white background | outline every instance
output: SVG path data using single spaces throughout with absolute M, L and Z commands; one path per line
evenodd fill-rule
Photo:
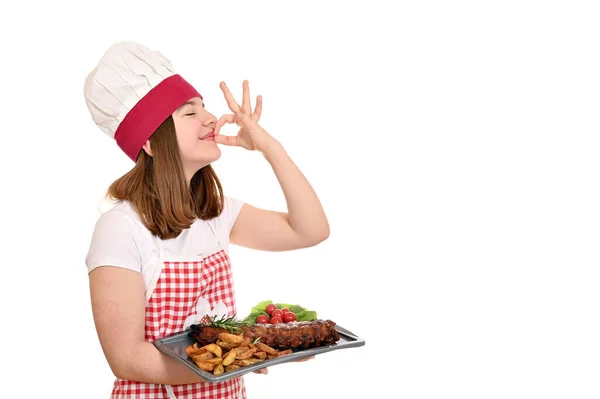
M 315 248 L 278 254 L 231 248 L 240 313 L 264 299 L 302 304 L 367 339 L 364 347 L 325 354 L 309 362 L 272 367 L 269 375 L 247 375 L 248 398 L 366 397 L 375 386 L 395 398 L 596 398 L 600 396 L 599 247 L 600 231 L 599 148 L 600 70 L 598 13 L 592 1 L 318 2 L 251 2 L 241 3 L 108 1 L 75 3 L 30 1 L 2 5 L 0 61 L 2 207 L 2 319 L 0 361 L 5 367 L 2 398 L 14 390 L 16 397 L 109 398 L 113 380 L 94 331 L 84 259 L 106 187 L 133 166 L 113 142 L 93 124 L 83 100 L 83 81 L 108 47 L 119 40 L 134 40 L 162 52 L 205 97 L 207 108 L 219 116 L 228 111 L 217 84 L 224 79 L 240 98 L 242 79 L 249 79 L 252 94 L 264 95 L 263 127 L 280 140 L 319 194 L 331 224 L 331 238 Z M 223 157 L 214 165 L 228 194 L 257 206 L 285 211 L 285 202 L 272 172 L 263 157 L 237 148 L 223 148 Z

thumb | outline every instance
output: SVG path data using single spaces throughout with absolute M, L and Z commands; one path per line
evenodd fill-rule
M 219 134 L 214 137 L 214 140 L 216 143 L 231 146 L 237 146 L 238 144 L 238 137 L 236 136 L 227 136 L 220 134 Z

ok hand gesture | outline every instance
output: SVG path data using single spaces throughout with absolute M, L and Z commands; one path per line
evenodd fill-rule
M 258 123 L 262 110 L 262 96 L 257 96 L 254 113 L 251 108 L 249 89 L 249 84 L 246 79 L 243 83 L 243 94 L 241 107 L 236 101 L 224 82 L 220 82 L 220 87 L 223 92 L 229 108 L 233 113 L 224 115 L 217 121 L 214 132 L 215 134 L 215 142 L 225 145 L 242 147 L 248 150 L 257 150 L 264 153 L 268 143 L 272 138 Z M 240 128 L 236 136 L 226 136 L 219 133 L 221 129 L 226 123 L 237 124 Z

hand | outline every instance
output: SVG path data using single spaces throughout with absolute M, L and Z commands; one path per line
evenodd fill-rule
M 216 143 L 232 146 L 239 146 L 251 151 L 256 150 L 264 152 L 271 137 L 258 123 L 262 112 L 262 97 L 257 95 L 255 111 L 253 113 L 250 103 L 249 84 L 246 79 L 243 83 L 243 97 L 241 106 L 236 102 L 233 96 L 224 82 L 220 82 L 220 87 L 223 92 L 229 108 L 233 113 L 224 115 L 216 122 L 214 133 Z M 240 128 L 236 136 L 226 136 L 219 134 L 220 130 L 226 123 L 236 123 Z
M 302 362 L 314 359 L 315 358 L 314 354 L 313 356 L 308 357 L 297 360 L 294 362 Z
M 261 369 L 255 370 L 254 373 L 259 374 L 264 374 L 264 375 L 268 374 L 268 370 L 267 368 L 263 368 Z

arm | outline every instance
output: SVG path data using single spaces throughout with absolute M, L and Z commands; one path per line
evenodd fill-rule
M 255 111 L 253 113 L 250 106 L 248 81 L 243 82 L 243 101 L 242 106 L 236 103 L 225 83 L 220 83 L 229 107 L 235 114 L 225 115 L 217 123 L 215 129 L 215 141 L 221 144 L 237 146 L 261 152 L 270 164 L 283 191 L 287 205 L 287 213 L 264 210 L 245 204 L 239 214 L 230 234 L 230 240 L 234 244 L 255 249 L 277 251 L 297 249 L 316 245 L 329 237 L 329 225 L 324 210 L 312 186 L 293 162 L 279 142 L 267 133 L 258 123 L 262 109 L 262 98 L 258 97 Z M 229 137 L 218 134 L 224 123 L 237 123 L 241 128 L 236 137 Z
M 323 208 L 313 188 L 279 143 L 271 137 L 270 142 L 264 153 L 265 157 L 270 164 L 283 191 L 287 205 L 288 213 L 271 211 L 257 208 L 247 204 L 243 206 L 232 230 L 230 237 L 232 244 L 260 250 L 279 251 L 290 250 L 313 246 L 325 240 L 329 235 L 329 225 Z
M 141 273 L 118 267 L 96 267 L 89 275 L 92 308 L 94 320 L 101 345 L 108 362 L 115 376 L 121 379 L 160 384 L 183 384 L 199 382 L 203 380 L 182 364 L 162 353 L 151 343 L 144 340 L 145 308 L 144 286 Z

